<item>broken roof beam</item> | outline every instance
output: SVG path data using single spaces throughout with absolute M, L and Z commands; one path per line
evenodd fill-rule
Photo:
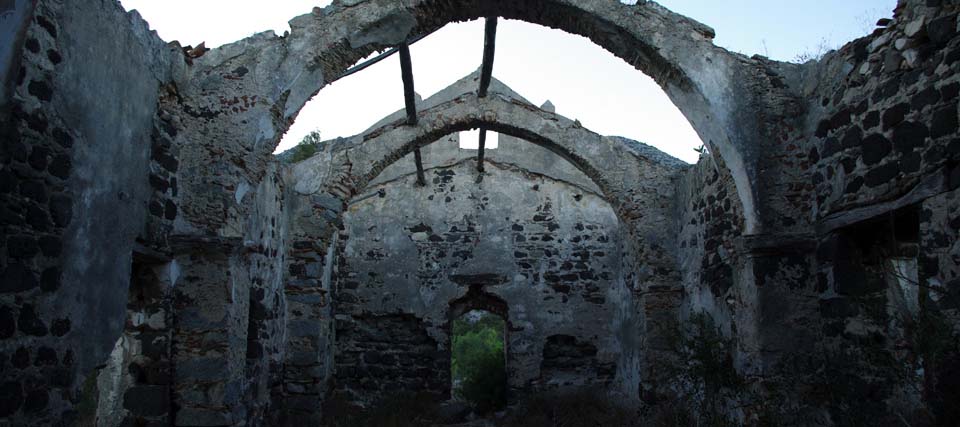
M 477 167 L 478 172 L 482 174 L 484 171 L 484 157 L 485 145 L 487 133 L 486 129 L 480 127 L 478 152 Z
M 491 80 L 495 53 L 496 34 L 497 24 L 497 17 L 486 18 L 483 58 L 481 68 L 480 87 L 478 93 L 479 98 L 486 97 Z
M 380 54 L 349 69 L 339 76 L 337 79 L 340 79 L 352 75 L 380 62 L 398 52 L 400 50 L 399 46 L 388 50 Z M 407 45 L 411 45 L 419 41 L 433 33 L 434 32 L 429 32 L 410 39 L 406 43 Z
M 417 172 L 417 185 L 422 187 L 426 185 L 423 165 L 421 151 L 418 147 L 414 152 Z
M 408 43 L 404 42 L 399 47 L 401 71 L 404 90 L 405 105 L 408 125 L 415 125 L 418 123 L 416 107 L 416 99 L 412 69 L 412 61 Z M 426 186 L 421 152 L 419 146 L 414 150 L 417 173 L 417 184 L 420 186 Z
M 400 54 L 400 61 L 402 77 L 404 88 L 405 105 L 407 117 L 407 124 L 412 125 L 417 125 L 417 118 L 415 93 L 413 76 L 412 71 L 412 62 L 408 43 L 404 42 L 400 46 L 399 50 Z

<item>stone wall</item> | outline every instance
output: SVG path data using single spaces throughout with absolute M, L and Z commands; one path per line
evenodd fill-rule
M 79 390 L 95 376 L 94 367 L 105 363 L 123 329 L 127 308 L 135 240 L 144 228 L 149 188 L 147 176 L 150 130 L 156 113 L 158 81 L 169 80 L 171 53 L 138 15 L 126 13 L 116 1 L 4 3 L 3 34 L 17 34 L 5 39 L 1 69 L 3 95 L 0 99 L 0 184 L 0 310 L 4 327 L 0 345 L 3 397 L 0 416 L 16 424 L 38 424 L 76 420 L 82 410 L 96 407 L 84 403 L 91 396 Z
M 625 286 L 619 269 L 621 226 L 608 204 L 580 183 L 589 184 L 582 174 L 569 183 L 516 166 L 529 162 L 552 164 L 552 153 L 506 137 L 490 156 L 513 160 L 505 165 L 488 158 L 482 182 L 478 183 L 472 151 L 458 150 L 453 139 L 433 144 L 424 154 L 427 164 L 428 186 L 417 188 L 409 161 L 396 164 L 408 174 L 383 173 L 394 178 L 377 183 L 350 205 L 344 220 L 335 302 L 337 307 L 336 392 L 349 399 L 369 403 L 389 392 L 404 390 L 449 394 L 451 304 L 475 291 L 504 300 L 508 310 L 508 368 L 511 388 L 518 392 L 562 385 L 561 372 L 541 371 L 548 336 L 565 335 L 594 348 L 593 363 L 606 366 L 606 376 L 578 376 L 576 381 L 610 387 L 622 345 L 614 329 L 619 307 L 633 304 L 615 297 L 618 287 Z M 399 359 L 411 360 L 421 375 L 392 371 L 402 368 Z M 407 327 L 382 330 L 381 323 L 390 321 Z M 399 389 L 383 380 L 409 378 Z M 385 357 L 373 357 L 385 344 L 391 349 Z M 467 158 L 446 166 L 438 159 Z M 590 370 L 590 366 L 569 367 Z
M 821 62 L 804 64 L 802 90 L 808 101 L 807 125 L 810 139 L 797 143 L 809 149 L 810 178 L 813 186 L 810 214 L 815 245 L 802 241 L 804 259 L 796 258 L 797 273 L 791 281 L 818 305 L 795 304 L 792 317 L 805 320 L 793 329 L 817 350 L 816 362 L 827 375 L 813 373 L 810 365 L 791 356 L 785 358 L 789 370 L 799 372 L 811 389 L 826 387 L 836 391 L 815 397 L 806 394 L 807 405 L 829 407 L 822 415 L 840 423 L 851 422 L 868 413 L 891 420 L 931 417 L 929 404 L 937 398 L 921 384 L 937 378 L 917 374 L 925 357 L 921 348 L 927 331 L 918 329 L 934 311 L 925 302 L 927 297 L 917 272 L 918 259 L 946 259 L 933 248 L 920 243 L 920 227 L 926 228 L 925 235 L 942 234 L 948 227 L 933 229 L 929 219 L 927 199 L 960 185 L 953 176 L 959 174 L 956 141 L 957 128 L 957 58 L 956 51 L 957 6 L 949 2 L 900 1 L 892 20 L 881 21 L 876 32 L 827 55 Z M 810 263 L 810 249 L 816 248 L 813 271 L 802 273 Z M 842 394 L 849 390 L 863 390 L 856 394 Z M 863 392 L 873 397 L 867 401 L 862 400 Z
M 329 392 L 360 403 L 402 388 L 448 393 L 449 313 L 491 306 L 507 318 L 512 387 L 517 393 L 599 383 L 628 404 L 640 398 L 648 411 L 674 397 L 689 404 L 687 414 L 718 415 L 734 422 L 842 425 L 946 422 L 954 419 L 958 365 L 958 189 L 959 6 L 952 0 L 903 0 L 874 33 L 808 64 L 788 64 L 730 53 L 712 45 L 713 30 L 648 2 L 544 0 L 527 2 L 413 1 L 403 7 L 389 0 L 345 1 L 294 19 L 290 35 L 261 34 L 209 52 L 163 43 L 135 13 L 126 14 L 114 0 L 5 2 L 1 7 L 0 90 L 0 418 L 18 426 L 62 423 L 217 425 L 317 423 Z M 324 143 L 315 158 L 283 168 L 269 154 L 306 100 L 367 53 L 457 20 L 496 12 L 583 34 L 654 77 L 694 125 L 712 154 L 690 168 L 630 139 L 600 136 L 544 107 L 539 109 L 494 79 L 489 97 L 477 98 L 475 74 L 418 104 L 420 124 L 406 125 L 400 112 L 358 136 Z M 455 137 L 423 149 L 429 180 L 425 189 L 413 186 L 411 152 L 446 135 L 479 126 L 532 141 L 535 145 L 504 137 L 500 149 L 487 151 L 487 172 L 479 181 L 472 154 L 455 148 Z
M 950 344 L 960 332 L 960 191 L 955 190 L 924 201 L 920 215 L 919 273 L 919 286 L 917 292 L 921 298 L 917 309 L 929 315 L 921 317 L 921 329 L 913 334 L 917 343 L 917 352 L 923 359 L 921 363 L 926 374 L 923 379 L 924 385 L 924 397 L 936 419 L 956 419 L 960 414 L 953 402 L 960 398 L 959 378 L 960 355 L 955 346 L 951 349 Z
M 955 141 L 958 121 L 957 96 L 960 91 L 960 57 L 957 53 L 957 5 L 912 1 L 901 3 L 893 20 L 870 36 L 860 39 L 829 55 L 820 64 L 810 64 L 807 84 L 816 89 L 810 94 L 811 110 L 811 124 L 816 126 L 811 151 L 815 158 L 812 179 L 817 190 L 814 218 L 823 219 L 839 212 L 899 198 L 945 169 L 948 175 L 960 158 L 960 145 Z

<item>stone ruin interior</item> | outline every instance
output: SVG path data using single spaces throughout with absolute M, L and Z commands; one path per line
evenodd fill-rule
M 288 34 L 263 33 L 208 51 L 161 40 L 137 13 L 127 13 L 116 0 L 0 0 L 0 417 L 0 425 L 183 426 L 338 425 L 327 404 L 334 401 L 369 409 L 396 392 L 428 393 L 440 401 L 450 398 L 450 319 L 471 310 L 484 309 L 506 320 L 506 366 L 511 406 L 531 396 L 587 390 L 596 399 L 629 409 L 629 425 L 957 425 L 960 415 L 960 138 L 957 131 L 960 84 L 960 4 L 955 0 L 903 0 L 873 33 L 803 65 L 735 54 L 713 45 L 714 30 L 647 0 L 630 6 L 613 0 L 342 0 L 292 19 Z M 597 135 L 546 105 L 534 106 L 492 74 L 497 18 L 522 20 L 584 36 L 655 80 L 690 122 L 708 150 L 691 166 L 634 140 Z M 400 53 L 406 108 L 353 137 L 327 141 L 307 160 L 291 163 L 272 153 L 302 107 L 328 84 L 364 68 L 357 62 L 375 52 Z M 486 19 L 486 49 L 478 70 L 428 99 L 415 98 L 408 45 L 451 22 Z M 459 150 L 456 133 L 470 129 L 500 133 L 500 149 Z

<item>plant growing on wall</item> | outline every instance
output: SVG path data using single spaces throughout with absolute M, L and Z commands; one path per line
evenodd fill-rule
M 290 163 L 296 163 L 305 160 L 313 156 L 317 152 L 322 141 L 319 130 L 314 130 L 304 137 L 291 151 Z
M 506 403 L 506 380 L 504 342 L 505 321 L 494 315 L 483 313 L 475 321 L 462 318 L 454 320 L 451 351 L 452 355 L 451 366 L 455 395 L 471 404 L 480 413 L 485 413 L 502 408 Z

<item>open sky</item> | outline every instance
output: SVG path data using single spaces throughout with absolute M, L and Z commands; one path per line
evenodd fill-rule
M 695 162 L 701 141 L 685 119 L 654 81 L 583 37 L 527 23 L 501 20 L 498 29 L 494 76 L 537 105 L 550 100 L 561 115 L 578 120 L 589 129 L 605 135 L 618 135 L 645 142 L 685 161 Z M 661 5 L 713 27 L 717 31 L 716 45 L 749 55 L 759 54 L 788 62 L 802 55 L 835 48 L 872 31 L 878 18 L 891 16 L 897 0 L 660 0 Z M 327 6 L 331 0 L 120 0 L 127 10 L 137 9 L 165 41 L 179 40 L 182 45 L 196 45 L 204 41 L 208 47 L 220 46 L 270 29 L 280 34 L 289 29 L 288 20 L 311 11 L 314 6 Z M 403 97 L 397 55 L 326 87 L 307 105 L 281 143 L 279 150 L 290 148 L 312 130 L 320 130 L 323 139 L 356 135 L 388 114 L 403 108 Z M 411 46 L 416 90 L 425 98 L 479 68 L 482 59 L 483 25 L 482 21 L 452 24 Z

